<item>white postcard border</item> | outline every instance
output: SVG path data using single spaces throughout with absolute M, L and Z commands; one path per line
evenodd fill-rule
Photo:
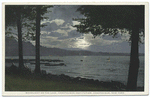
M 148 95 L 149 93 L 149 65 L 148 67 L 149 63 L 149 3 L 147 2 L 75 2 L 59 2 L 61 3 L 55 2 L 6 2 L 2 4 L 3 9 L 2 20 L 2 29 L 3 27 L 2 38 L 3 42 L 2 43 L 2 57 L 2 70 L 3 68 L 2 77 L 2 95 L 5 96 L 50 96 L 59 96 L 57 95 L 66 96 L 92 96 L 109 95 L 143 95 Z M 144 87 L 144 92 L 134 92 L 114 91 L 88 91 L 84 92 L 80 91 L 74 92 L 64 91 L 66 92 L 58 91 L 53 92 L 43 91 L 23 91 L 25 92 L 15 91 L 16 92 L 5 91 L 5 13 L 5 8 L 4 10 L 5 5 L 57 5 L 55 4 L 60 5 L 89 5 L 87 4 L 94 5 L 142 5 L 140 4 L 145 5 L 145 73 L 144 78 L 145 76 Z

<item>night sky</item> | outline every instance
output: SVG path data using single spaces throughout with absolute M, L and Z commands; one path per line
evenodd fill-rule
M 80 18 L 84 17 L 84 16 L 75 10 L 81 6 L 79 5 L 59 5 L 48 9 L 48 11 L 52 11 L 47 13 L 43 16 L 45 16 L 49 18 L 48 20 L 43 20 L 42 19 L 41 24 L 45 24 L 48 25 L 42 28 L 41 27 L 41 31 L 40 42 L 41 46 L 49 47 L 53 48 L 53 47 L 71 50 L 87 50 L 97 52 L 111 52 L 126 53 L 130 53 L 130 43 L 126 40 L 129 40 L 130 35 L 127 33 L 125 33 L 122 35 L 119 33 L 116 38 L 112 38 L 112 36 L 106 35 L 97 36 L 95 39 L 91 33 L 87 34 L 82 34 L 76 31 L 77 29 L 72 26 L 80 23 L 76 21 L 73 21 L 73 18 Z M 139 52 L 142 53 L 144 53 L 144 45 L 142 44 L 140 44 L 139 48 Z M 35 45 L 35 41 L 29 41 L 34 45 Z

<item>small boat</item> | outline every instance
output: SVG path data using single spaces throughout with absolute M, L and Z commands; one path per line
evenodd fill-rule
M 110 57 L 106 59 L 108 60 L 106 61 L 110 61 Z

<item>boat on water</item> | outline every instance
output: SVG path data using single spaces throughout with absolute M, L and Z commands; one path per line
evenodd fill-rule
M 108 60 L 106 61 L 110 61 L 110 57 L 106 59 Z

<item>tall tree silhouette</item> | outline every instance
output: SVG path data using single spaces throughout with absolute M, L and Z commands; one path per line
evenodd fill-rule
M 137 80 L 139 65 L 139 56 L 138 47 L 139 43 L 141 40 L 139 36 L 139 34 L 143 33 L 144 36 L 144 5 L 124 5 L 120 6 L 114 5 L 84 5 L 86 6 L 81 6 L 76 10 L 78 11 L 85 16 L 85 18 L 75 19 L 72 20 L 78 21 L 81 23 L 78 25 L 73 26 L 78 28 L 76 30 L 82 33 L 87 33 L 91 32 L 95 38 L 97 35 L 106 34 L 112 35 L 114 37 L 120 32 L 124 33 L 129 32 L 130 36 L 129 42 L 130 40 L 131 42 L 131 47 L 130 64 L 129 69 L 127 86 L 127 90 L 136 90 L 137 86 Z
M 17 17 L 17 22 L 18 36 L 18 45 L 19 53 L 18 51 L 19 55 L 19 68 L 23 68 L 24 67 L 23 60 L 23 51 L 22 46 L 23 48 L 22 43 L 22 30 L 21 17 L 21 11 L 19 7 L 16 11 Z
M 22 43 L 22 29 L 24 24 L 23 23 L 28 17 L 28 15 L 29 11 L 28 6 L 22 5 L 5 5 L 5 29 L 6 33 L 4 34 L 8 34 L 7 33 L 6 29 L 11 26 L 13 27 L 17 27 L 18 37 L 18 46 L 19 62 L 19 67 L 21 71 L 24 67 L 23 60 L 23 50 L 22 46 L 23 48 Z
M 42 15 L 43 15 L 47 12 L 47 8 L 53 7 L 51 6 L 38 5 L 34 7 L 36 7 L 36 60 L 35 73 L 40 73 L 40 34 L 41 20 L 46 18 L 47 17 L 42 17 Z
M 41 16 L 41 6 L 37 6 L 36 9 L 36 14 L 37 12 L 36 17 L 36 64 L 35 71 L 36 73 L 40 73 L 40 22 L 41 18 L 40 20 Z

